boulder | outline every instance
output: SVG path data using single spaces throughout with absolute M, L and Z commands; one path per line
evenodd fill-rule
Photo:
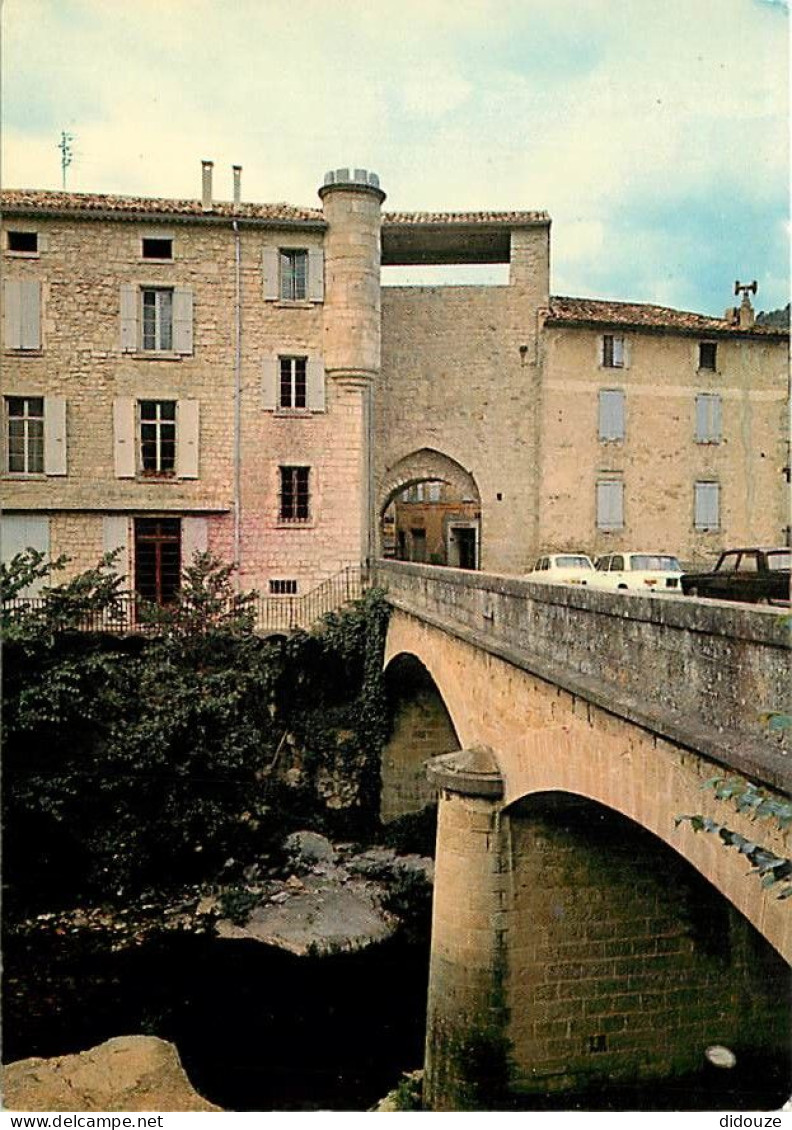
M 112 1038 L 104 1043 L 81 1053 L 51 1058 L 29 1058 L 9 1064 L 3 1068 L 3 1099 L 5 1109 L 30 1111 L 65 1112 L 159 1111 L 166 1112 L 198 1111 L 209 1112 L 222 1110 L 201 1097 L 191 1085 L 181 1065 L 176 1048 L 166 1041 L 154 1037 L 138 1035 Z
M 287 836 L 284 842 L 284 847 L 290 859 L 296 864 L 309 869 L 317 864 L 333 863 L 336 858 L 336 852 L 332 844 L 325 836 L 309 831 L 298 831 Z

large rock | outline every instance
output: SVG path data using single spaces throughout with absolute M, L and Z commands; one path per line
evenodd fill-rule
M 59 1112 L 118 1111 L 209 1112 L 222 1110 L 204 1099 L 193 1089 L 182 1067 L 175 1046 L 165 1041 L 151 1036 L 125 1036 L 111 1039 L 82 1053 L 46 1059 L 30 1058 L 7 1065 L 3 1070 L 3 1097 L 5 1109 L 13 1110 Z
M 359 950 L 369 945 L 383 941 L 395 931 L 396 919 L 383 911 L 379 903 L 380 888 L 370 884 L 355 882 L 337 887 L 330 883 L 308 880 L 304 883 L 295 883 L 268 904 L 255 908 L 244 926 L 235 925 L 226 919 L 218 922 L 218 934 L 221 938 L 253 940 L 281 948 L 299 956 Z
M 335 862 L 337 854 L 331 842 L 325 837 L 317 833 L 309 831 L 297 831 L 287 836 L 284 842 L 284 847 L 289 857 L 295 864 L 306 868 L 310 868 L 317 864 L 331 864 Z

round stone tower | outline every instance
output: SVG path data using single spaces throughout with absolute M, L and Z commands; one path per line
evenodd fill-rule
M 380 371 L 381 339 L 380 269 L 381 257 L 381 205 L 385 198 L 376 174 L 364 169 L 341 168 L 327 173 L 319 193 L 328 227 L 324 239 L 325 284 L 324 295 L 323 359 L 328 382 L 335 384 L 338 397 L 347 401 L 347 412 L 360 412 L 360 483 L 361 559 L 370 561 L 374 552 L 373 479 L 373 422 L 372 401 L 374 381 Z

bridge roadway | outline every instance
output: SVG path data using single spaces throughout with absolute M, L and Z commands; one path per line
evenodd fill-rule
M 572 1086 L 597 1077 L 657 1077 L 694 1066 L 703 1040 L 726 1042 L 784 1027 L 789 990 L 777 970 L 765 985 L 751 980 L 758 967 L 770 968 L 748 923 L 770 944 L 776 962 L 792 963 L 792 903 L 763 888 L 745 858 L 713 837 L 676 824 L 678 814 L 703 813 L 787 857 L 787 835 L 768 821 L 754 822 L 701 786 L 714 775 L 739 775 L 782 797 L 790 793 L 789 731 L 771 731 L 763 714 L 792 711 L 789 618 L 771 609 L 665 596 L 636 596 L 530 583 L 516 578 L 389 561 L 377 563 L 374 578 L 392 607 L 384 662 L 394 673 L 407 656 L 424 666 L 447 711 L 460 748 L 430 762 L 430 775 L 440 794 L 427 1037 L 426 1094 L 431 1109 L 463 1109 L 477 1087 L 461 1053 L 472 1037 L 509 1050 L 509 1088 L 516 1091 Z M 695 939 L 681 903 L 675 926 L 668 908 L 687 879 L 671 879 L 680 857 L 711 884 L 687 896 L 689 905 L 707 906 L 705 921 L 720 913 L 710 897 L 734 907 L 722 940 L 730 955 L 724 967 Z M 629 884 L 618 877 L 634 865 L 629 857 L 617 866 L 584 838 L 593 823 L 613 819 L 647 865 Z M 726 981 L 741 985 L 738 1001 L 721 997 Z M 552 860 L 566 858 L 566 891 Z M 658 1010 L 649 1029 L 641 1028 L 651 1001 Z M 677 956 L 660 957 L 658 932 Z M 582 1004 L 579 977 L 585 977 L 590 999 Z M 548 864 L 539 862 L 549 843 L 556 844 Z M 579 965 L 568 964 L 574 941 Z M 558 800 L 568 813 L 559 826 Z M 581 886 L 591 905 L 581 908 Z M 747 999 L 757 1013 L 747 1020 Z

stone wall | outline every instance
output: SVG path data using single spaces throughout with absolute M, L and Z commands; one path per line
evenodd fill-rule
M 508 964 L 505 978 L 512 1088 L 542 1092 L 584 1087 L 591 1082 L 645 1079 L 701 1071 L 706 1065 L 704 1050 L 711 1045 L 724 1045 L 754 1061 L 763 1053 L 784 1057 L 790 1044 L 790 969 L 746 921 L 678 856 L 634 824 L 601 807 L 559 796 L 531 798 L 509 809 L 507 855 L 513 869 L 507 918 Z
M 630 595 L 539 584 L 494 575 L 472 574 L 459 570 L 392 562 L 378 565 L 377 581 L 387 589 L 390 601 L 474 645 L 618 715 L 770 783 L 788 787 L 789 775 L 783 747 L 789 736 L 769 732 L 761 711 L 789 710 L 792 662 L 787 621 L 773 609 L 753 608 L 687 598 Z
M 537 363 L 537 309 L 547 303 L 549 230 L 543 226 L 513 233 L 510 284 L 503 286 L 384 287 L 382 293 L 382 371 L 375 395 L 375 467 L 378 514 L 385 504 L 390 470 L 401 460 L 424 447 L 439 452 L 455 461 L 471 474 L 481 495 L 482 567 L 521 572 L 535 542 L 538 499 L 538 417 L 535 409 L 540 381 Z
M 541 454 L 540 551 L 577 550 L 597 555 L 625 548 L 677 554 L 684 562 L 711 562 L 725 545 L 787 544 L 788 486 L 782 470 L 788 461 L 787 346 L 781 341 L 720 339 L 717 344 L 717 371 L 698 369 L 698 337 L 632 331 L 625 334 L 626 367 L 609 369 L 601 365 L 601 332 L 593 328 L 548 327 L 544 331 L 541 418 Z M 608 532 L 597 529 L 595 492 L 598 477 L 617 477 L 624 485 L 624 529 Z M 601 441 L 598 430 L 598 394 L 605 388 L 624 392 L 625 439 Z M 694 526 L 694 482 L 713 481 L 720 483 L 720 526 L 715 531 L 697 531 Z M 718 393 L 722 406 L 721 442 L 696 443 L 696 395 Z

